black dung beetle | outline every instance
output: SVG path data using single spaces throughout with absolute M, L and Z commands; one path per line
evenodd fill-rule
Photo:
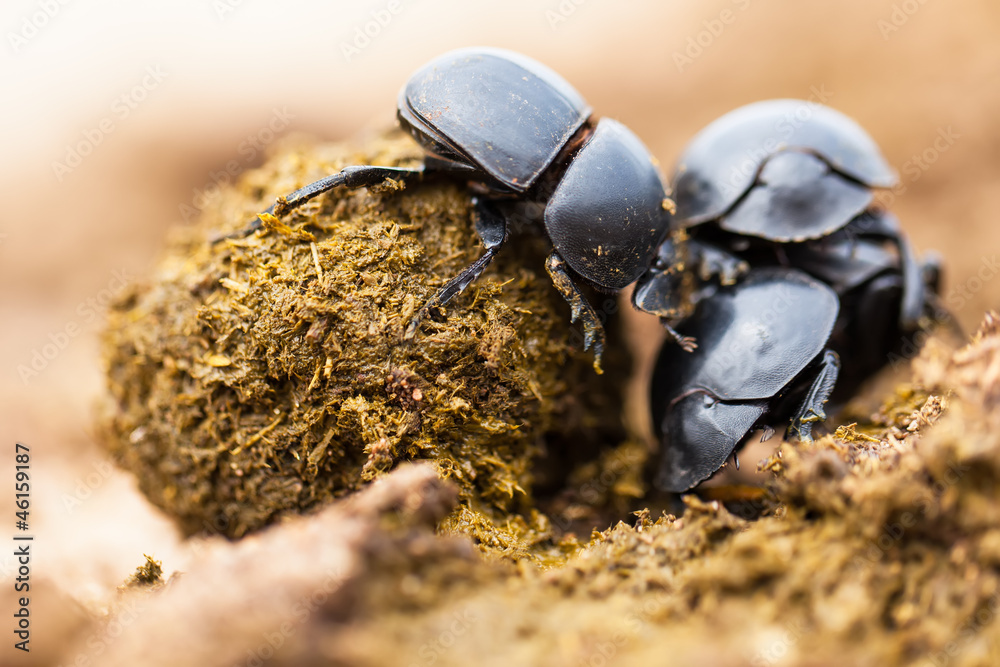
M 918 329 L 935 324 L 943 324 L 959 329 L 955 320 L 939 302 L 941 274 L 940 260 L 935 253 L 928 253 L 919 264 L 915 258 L 899 254 L 898 245 L 886 241 L 890 237 L 904 238 L 897 219 L 890 212 L 869 209 L 847 227 L 818 242 L 802 243 L 784 247 L 784 256 L 772 255 L 769 259 L 772 264 L 786 263 L 797 268 L 807 269 L 811 275 L 832 287 L 840 300 L 840 313 L 829 344 L 841 357 L 843 365 L 832 400 L 838 403 L 848 400 L 863 382 L 887 364 L 896 355 L 905 354 L 907 345 L 914 346 Z M 920 297 L 919 308 L 920 320 L 902 318 L 906 279 L 903 268 L 909 265 L 921 268 L 918 288 L 912 291 Z M 755 266 L 767 265 L 764 257 L 755 257 L 749 261 Z M 902 248 L 909 248 L 904 239 Z
M 572 321 L 582 319 L 585 350 L 593 345 L 597 372 L 605 341 L 601 319 L 577 285 L 582 282 L 604 292 L 618 292 L 651 270 L 662 284 L 679 285 L 673 265 L 662 260 L 653 268 L 654 257 L 672 256 L 670 201 L 652 155 L 637 137 L 621 123 L 605 118 L 597 120 L 578 92 L 554 71 L 520 54 L 498 49 L 476 48 L 448 52 L 415 71 L 398 95 L 398 121 L 428 153 L 419 167 L 352 166 L 283 197 L 251 223 L 249 228 L 230 237 L 247 234 L 338 185 L 353 188 L 376 185 L 387 179 L 408 183 L 436 174 L 471 183 L 479 194 L 474 199 L 475 228 L 485 247 L 485 254 L 445 285 L 415 314 L 404 335 L 412 338 L 422 317 L 431 309 L 448 303 L 480 275 L 508 240 L 512 203 L 536 202 L 544 207 L 543 227 L 554 248 L 545 265 L 553 283 L 572 308 Z M 655 311 L 670 333 L 669 319 L 677 316 L 683 300 L 678 294 L 656 300 Z M 693 341 L 673 335 L 685 349 L 693 349 Z
M 669 251 L 682 253 L 690 272 L 699 282 L 688 298 L 699 303 L 693 318 L 678 327 L 681 333 L 698 336 L 702 347 L 696 355 L 675 355 L 668 345 L 661 350 L 651 387 L 653 425 L 661 441 L 654 484 L 665 491 L 685 491 L 716 472 L 750 431 L 790 418 L 789 432 L 809 440 L 813 423 L 824 419 L 823 403 L 847 399 L 865 379 L 883 367 L 929 319 L 954 323 L 937 301 L 941 270 L 935 257 L 919 261 L 895 217 L 874 205 L 874 189 L 891 187 L 897 180 L 875 143 L 855 122 L 828 107 L 795 100 L 777 100 L 747 105 L 711 123 L 685 149 L 675 173 L 676 224 L 691 236 L 685 245 Z M 636 285 L 639 301 L 664 299 L 653 280 Z
M 720 270 L 724 282 L 733 282 L 734 260 L 722 262 L 713 254 L 707 262 L 701 251 L 703 241 L 711 242 L 754 264 L 753 253 L 763 247 L 765 253 L 776 254 L 778 261 L 824 279 L 826 250 L 799 252 L 809 242 L 820 243 L 842 231 L 832 243 L 861 240 L 872 246 L 886 242 L 895 245 L 897 256 L 881 251 L 882 266 L 902 276 L 902 298 L 897 311 L 900 331 L 915 331 L 929 301 L 924 276 L 934 268 L 920 266 L 906 237 L 892 218 L 880 214 L 873 206 L 876 189 L 893 187 L 898 179 L 872 139 L 853 119 L 823 105 L 799 100 L 782 99 L 758 102 L 737 109 L 709 124 L 689 143 L 678 162 L 673 182 L 676 206 L 676 223 L 691 234 L 692 267 L 702 275 Z M 841 252 L 842 246 L 831 251 L 831 257 Z
M 839 312 L 839 299 L 830 287 L 794 269 L 773 267 L 752 270 L 736 285 L 720 287 L 712 296 L 699 302 L 692 316 L 677 326 L 680 333 L 698 338 L 700 348 L 693 354 L 682 353 L 676 345 L 663 345 L 656 362 L 650 392 L 653 426 L 661 445 L 653 471 L 653 486 L 672 493 L 686 491 L 716 473 L 754 429 L 770 430 L 788 420 L 788 433 L 810 440 L 813 423 L 825 419 L 824 406 L 836 382 L 839 370 L 838 355 L 827 347 Z

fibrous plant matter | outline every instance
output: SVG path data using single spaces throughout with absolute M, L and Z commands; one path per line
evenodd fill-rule
M 336 611 L 296 618 L 291 605 L 269 617 L 272 627 L 293 627 L 269 653 L 269 664 L 426 665 L 508 664 L 625 665 L 668 664 L 755 665 L 995 665 L 1000 659 L 1000 528 L 995 509 L 1000 501 L 1000 323 L 991 316 L 969 345 L 953 353 L 932 339 L 914 365 L 914 386 L 899 388 L 866 424 L 848 424 L 811 444 L 789 443 L 764 465 L 775 474 L 766 495 L 755 498 L 747 517 L 689 495 L 682 515 L 655 517 L 641 511 L 634 525 L 621 524 L 596 533 L 574 554 L 544 568 L 483 562 L 449 536 L 430 537 L 419 521 L 390 511 L 380 522 L 396 534 L 370 524 L 353 540 L 366 546 L 364 577 L 355 579 L 348 607 L 338 593 L 324 608 Z M 245 593 L 239 584 L 210 605 L 194 605 L 180 594 L 156 604 L 133 646 L 156 653 L 173 641 L 165 628 L 221 618 L 262 618 L 259 612 L 245 617 Z M 344 539 L 322 539 L 334 526 L 378 496 L 361 494 L 323 515 L 302 519 L 300 527 L 278 526 L 260 539 L 286 547 L 290 535 L 320 530 L 295 546 L 313 554 L 310 563 Z M 294 602 L 296 592 L 323 584 L 323 572 L 313 572 L 311 585 L 282 569 L 256 594 Z M 256 625 L 249 644 L 215 636 L 204 638 L 204 654 L 232 657 L 258 647 L 263 625 Z M 418 471 L 400 471 L 384 489 L 430 484 Z M 433 483 L 413 501 L 388 505 L 422 507 L 421 498 L 436 497 L 442 490 Z M 250 555 L 255 549 L 243 542 L 218 548 Z M 275 556 L 260 555 L 269 566 Z
M 453 587 L 437 606 L 417 614 L 387 610 L 368 619 L 358 619 L 350 631 L 354 644 L 366 648 L 354 664 L 377 664 L 393 655 L 421 656 L 437 665 L 464 665 L 475 656 L 490 656 L 496 664 L 521 663 L 588 665 L 704 664 L 721 665 L 994 665 L 1000 663 L 1000 491 L 1000 321 L 991 315 L 970 344 L 954 353 L 933 339 L 914 363 L 914 385 L 900 387 L 865 424 L 848 424 L 811 444 L 787 442 L 764 466 L 775 474 L 767 494 L 750 501 L 755 507 L 744 515 L 727 511 L 722 504 L 687 496 L 683 515 L 655 518 L 642 511 L 634 525 L 622 524 L 595 534 L 589 544 L 554 568 L 523 570 L 488 587 L 477 581 L 458 596 Z
M 530 511 L 534 460 L 552 450 L 568 456 L 555 467 L 570 470 L 575 459 L 621 441 L 620 382 L 630 369 L 621 347 L 609 350 L 604 377 L 595 375 L 579 332 L 568 325 L 568 308 L 543 271 L 547 242 L 526 232 L 462 296 L 424 320 L 413 339 L 404 338 L 405 326 L 430 296 L 483 251 L 472 226 L 469 192 L 451 182 L 432 180 L 403 189 L 391 181 L 372 189 L 337 190 L 300 208 L 276 229 L 212 245 L 211 236 L 241 228 L 275 196 L 350 164 L 410 165 L 422 155 L 410 139 L 396 133 L 370 141 L 359 153 L 342 145 L 298 146 L 249 173 L 205 210 L 197 227 L 177 230 L 159 267 L 146 283 L 133 286 L 113 306 L 104 345 L 111 398 L 104 422 L 107 446 L 124 467 L 133 471 L 152 502 L 178 518 L 187 534 L 203 531 L 238 537 L 289 511 L 301 512 L 356 490 L 407 459 L 429 459 L 457 485 L 466 506 L 504 524 L 509 512 Z M 603 303 L 607 315 L 617 307 L 610 296 Z

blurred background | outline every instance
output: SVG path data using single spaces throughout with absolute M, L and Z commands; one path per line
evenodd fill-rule
M 871 0 L 795 2 L 791 0 L 635 0 L 624 4 L 601 0 L 368 0 L 361 2 L 194 0 L 160 3 L 117 0 L 6 0 L 0 10 L 1 145 L 0 284 L 8 285 L 0 302 L 0 477 L 13 474 L 14 441 L 28 443 L 33 455 L 32 530 L 37 536 L 35 572 L 84 603 L 102 599 L 140 563 L 144 551 L 164 561 L 166 570 L 182 569 L 187 553 L 169 522 L 146 504 L 128 477 L 109 468 L 92 437 L 93 405 L 103 386 L 97 342 L 104 304 L 126 282 L 141 279 L 154 264 L 168 228 L 193 221 L 197 209 L 217 188 L 261 162 L 269 145 L 288 132 L 307 132 L 326 140 L 347 139 L 393 125 L 397 91 L 414 69 L 438 53 L 461 46 L 490 45 L 518 50 L 549 65 L 576 86 L 598 114 L 618 118 L 638 133 L 660 159 L 667 174 L 685 143 L 705 124 L 738 105 L 765 98 L 792 97 L 822 101 L 854 117 L 873 135 L 903 180 L 892 204 L 919 251 L 934 249 L 945 257 L 945 298 L 968 331 L 1000 300 L 997 257 L 1000 240 L 1000 5 L 990 0 Z M 660 334 L 651 318 L 638 318 L 633 329 L 644 365 Z M 0 556 L 0 581 L 12 577 L 11 556 Z

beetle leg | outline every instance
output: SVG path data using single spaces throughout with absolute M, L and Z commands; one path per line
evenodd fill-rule
M 688 314 L 684 309 L 686 302 L 685 295 L 683 291 L 684 285 L 683 265 L 679 263 L 665 268 L 653 266 L 640 276 L 632 293 L 632 305 L 638 310 L 655 315 L 663 320 L 681 319 Z
M 918 328 L 920 319 L 925 310 L 926 294 L 926 288 L 922 267 L 916 258 L 915 254 L 906 236 L 901 233 L 893 239 L 899 249 L 902 267 L 903 279 L 903 299 L 900 314 L 900 326 L 905 331 L 912 331 Z
M 928 314 L 934 324 L 947 326 L 959 339 L 964 339 L 965 334 L 959 322 L 949 310 L 942 304 L 939 296 L 942 277 L 942 258 L 938 253 L 930 251 L 924 254 L 921 267 L 926 293 L 926 306 Z
M 679 292 L 675 293 L 679 286 L 679 277 L 650 268 L 641 278 L 632 295 L 632 303 L 635 308 L 658 316 L 661 324 L 671 340 L 678 344 L 688 353 L 697 348 L 696 338 L 682 335 L 671 326 L 671 321 L 683 319 L 686 314 L 684 304 L 678 302 Z
M 792 419 L 788 429 L 788 434 L 797 433 L 799 440 L 805 442 L 812 441 L 811 429 L 814 423 L 824 421 L 826 417 L 824 406 L 833 390 L 837 379 L 840 367 L 839 358 L 836 353 L 830 350 L 825 350 L 819 370 L 810 387 L 805 398 Z
M 662 325 L 672 340 L 680 345 L 685 351 L 692 352 L 697 346 L 695 338 L 681 335 L 671 326 L 670 321 L 681 319 L 686 315 L 682 291 L 682 277 L 675 271 L 653 267 L 646 271 L 639 279 L 632 294 L 632 304 L 636 309 L 658 316 Z
M 903 281 L 903 297 L 899 315 L 899 323 L 902 330 L 909 332 L 919 328 L 920 320 L 926 309 L 927 293 L 931 287 L 926 283 L 922 265 L 917 259 L 907 237 L 900 229 L 895 217 L 888 214 L 875 214 L 858 217 L 846 228 L 848 232 L 885 239 L 896 245 L 899 254 Z
M 698 347 L 695 337 L 684 336 L 678 332 L 666 321 L 661 319 L 661 325 L 667 333 L 669 338 L 679 345 L 685 352 L 692 352 Z
M 405 168 L 363 165 L 347 167 L 337 173 L 316 181 L 285 196 L 277 198 L 276 203 L 261 213 L 245 229 L 215 237 L 212 242 L 216 243 L 226 239 L 242 238 L 267 225 L 268 218 L 277 219 L 319 195 L 340 186 L 349 188 L 370 187 L 390 179 L 407 183 L 419 180 L 425 173 L 424 165 L 414 168 Z
M 680 251 L 675 244 L 669 240 L 665 240 L 658 249 L 655 263 L 639 278 L 632 293 L 632 305 L 637 309 L 657 316 L 668 335 L 686 351 L 692 352 L 697 346 L 694 338 L 680 335 L 669 323 L 689 316 L 692 304 L 685 286 L 684 267 L 685 263 L 682 257 L 687 250 Z
M 940 254 L 933 251 L 929 251 L 924 254 L 922 264 L 921 262 L 922 279 L 927 289 L 936 294 L 940 292 L 942 277 L 942 258 Z
M 571 276 L 564 259 L 554 250 L 546 260 L 545 267 L 555 287 L 569 304 L 571 308 L 571 323 L 581 319 L 584 331 L 584 350 L 594 347 L 594 369 L 599 374 L 603 372 L 600 363 L 605 344 L 605 334 L 602 322 L 593 307 L 585 298 Z
M 473 201 L 476 231 L 486 248 L 486 253 L 451 280 L 430 299 L 423 306 L 414 316 L 404 333 L 404 339 L 409 339 L 413 337 L 420 322 L 431 309 L 444 305 L 457 296 L 482 274 L 492 261 L 508 238 L 507 220 L 490 200 L 474 197 Z

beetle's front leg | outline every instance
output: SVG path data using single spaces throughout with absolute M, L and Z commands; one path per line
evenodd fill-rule
M 811 432 L 813 424 L 826 420 L 824 407 L 836 383 L 840 368 L 839 358 L 835 352 L 826 350 L 820 363 L 819 371 L 813 381 L 805 398 L 792 419 L 788 429 L 788 435 L 797 434 L 800 441 L 811 442 L 812 438 Z
M 477 279 L 493 260 L 508 239 L 508 226 L 506 217 L 490 199 L 475 197 L 473 203 L 476 230 L 487 251 L 478 259 L 460 272 L 458 276 L 452 279 L 424 304 L 409 323 L 404 334 L 404 339 L 409 339 L 413 337 L 419 324 L 431 309 L 445 305 L 464 291 L 473 281 Z
M 600 364 L 606 340 L 603 324 L 594 308 L 585 298 L 570 273 L 565 261 L 557 252 L 553 251 L 546 260 L 545 267 L 555 287 L 569 304 L 571 308 L 571 322 L 581 321 L 584 331 L 584 350 L 590 349 L 593 345 L 595 358 L 593 364 L 595 371 L 599 374 L 603 372 Z
M 321 194 L 341 186 L 349 188 L 370 187 L 391 179 L 403 182 L 409 182 L 421 179 L 425 172 L 424 166 L 409 168 L 364 165 L 346 167 L 339 172 L 314 182 L 287 195 L 278 198 L 275 204 L 256 216 L 247 226 L 241 230 L 215 237 L 212 242 L 217 243 L 226 239 L 243 238 L 262 228 L 279 226 L 281 217 Z

